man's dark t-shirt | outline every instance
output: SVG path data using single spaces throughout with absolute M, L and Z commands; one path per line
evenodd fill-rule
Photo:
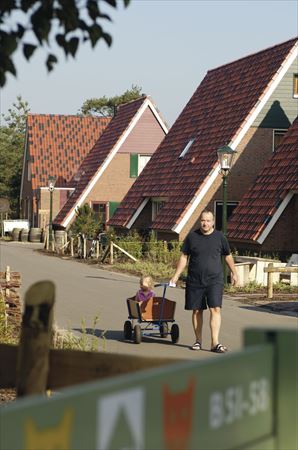
M 197 230 L 189 233 L 184 242 L 182 248 L 182 252 L 190 257 L 188 269 L 187 283 L 194 287 L 204 287 L 216 284 L 223 284 L 223 273 L 222 269 L 221 256 L 230 254 L 230 248 L 227 240 L 221 231 L 215 230 L 210 234 L 205 235 L 199 230 Z

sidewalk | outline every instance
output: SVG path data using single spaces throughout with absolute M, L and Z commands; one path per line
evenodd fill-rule
M 238 301 L 247 305 L 251 305 L 252 307 L 261 308 L 272 312 L 277 314 L 281 314 L 291 316 L 298 317 L 298 294 L 293 294 L 277 293 L 273 295 L 273 299 L 268 299 L 266 294 L 258 294 L 238 293 L 233 294 L 224 294 L 224 298 L 227 300 L 231 300 Z

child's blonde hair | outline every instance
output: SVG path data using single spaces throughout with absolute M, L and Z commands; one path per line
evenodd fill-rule
M 141 276 L 140 281 L 140 286 L 149 290 L 153 288 L 154 282 L 153 284 L 153 280 L 151 276 Z

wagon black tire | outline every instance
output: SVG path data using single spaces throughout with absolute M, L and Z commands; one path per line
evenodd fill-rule
M 141 326 L 137 324 L 137 325 L 134 326 L 134 341 L 136 344 L 140 344 L 142 340 Z
M 126 322 L 125 320 L 124 327 L 124 339 L 127 340 L 131 340 L 132 338 L 132 325 L 130 321 L 128 319 Z
M 159 328 L 160 330 L 160 334 L 161 338 L 166 338 L 168 334 L 168 326 L 167 322 L 163 322 L 163 324 L 162 322 Z
M 173 324 L 171 328 L 171 339 L 173 344 L 177 343 L 179 340 L 179 328 L 177 324 Z

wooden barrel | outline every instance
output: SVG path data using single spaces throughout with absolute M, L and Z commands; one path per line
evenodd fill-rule
M 42 232 L 41 228 L 39 228 L 31 227 L 29 233 L 29 242 L 35 243 L 39 243 L 41 242 L 41 238 Z
M 13 228 L 12 233 L 12 240 L 15 241 L 19 241 L 20 237 L 20 233 L 22 229 L 23 228 Z
M 21 228 L 20 237 L 20 241 L 23 242 L 27 242 L 28 240 L 29 234 L 29 230 L 24 228 L 22 230 Z
M 55 247 L 57 251 L 58 251 L 62 250 L 62 248 L 66 241 L 65 238 L 65 234 L 66 234 L 64 230 L 55 230 L 54 236 L 55 238 Z

